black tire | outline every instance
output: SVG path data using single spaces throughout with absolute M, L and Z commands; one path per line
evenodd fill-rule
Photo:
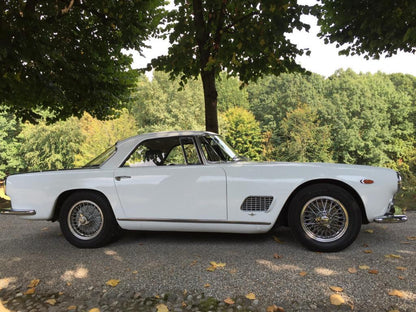
M 347 191 L 343 188 L 336 185 L 323 183 L 309 186 L 299 191 L 295 196 L 290 205 L 288 215 L 288 221 L 293 233 L 297 238 L 306 248 L 316 251 L 331 252 L 343 250 L 351 244 L 356 238 L 360 230 L 362 222 L 362 216 L 360 208 L 354 197 Z
M 111 206 L 105 197 L 98 193 L 87 191 L 79 191 L 69 196 L 64 202 L 61 208 L 59 216 L 60 228 L 65 238 L 73 245 L 80 248 L 95 248 L 104 246 L 117 238 L 120 233 L 120 229 L 115 219 Z

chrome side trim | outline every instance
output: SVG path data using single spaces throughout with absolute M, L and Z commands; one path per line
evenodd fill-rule
M 271 223 L 267 222 L 260 222 L 232 221 L 212 220 L 208 220 L 186 219 L 144 219 L 136 218 L 132 219 L 126 218 L 119 218 L 116 220 L 120 221 L 124 221 L 145 222 L 158 222 L 179 223 L 191 223 L 212 224 L 236 224 L 257 225 L 271 225 Z
M 386 215 L 378 217 L 374 219 L 374 222 L 379 223 L 399 223 L 406 222 L 408 219 L 406 215 L 400 215 L 386 214 Z
M 3 215 L 10 215 L 25 216 L 29 216 L 36 215 L 36 211 L 35 210 L 31 210 L 19 211 L 11 209 L 3 208 L 1 209 L 0 210 L 0 214 Z

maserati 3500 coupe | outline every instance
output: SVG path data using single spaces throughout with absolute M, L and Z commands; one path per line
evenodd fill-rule
M 394 197 L 399 188 L 401 180 L 399 173 L 390 169 L 351 165 L 314 163 L 250 162 L 237 155 L 229 145 L 218 135 L 210 132 L 182 131 L 144 134 L 118 142 L 84 167 L 79 169 L 18 174 L 9 176 L 6 181 L 6 191 L 11 200 L 11 208 L 1 210 L 2 214 L 21 215 L 28 219 L 59 221 L 61 229 L 66 239 L 75 246 L 83 248 L 99 247 L 109 243 L 124 229 L 131 230 L 248 233 L 265 233 L 280 225 L 288 225 L 301 243 L 311 250 L 336 251 L 344 249 L 356 239 L 362 223 L 377 222 L 402 222 L 408 219 L 403 215 L 394 215 Z

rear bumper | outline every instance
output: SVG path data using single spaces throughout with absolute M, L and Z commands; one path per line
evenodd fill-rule
M 5 208 L 3 204 L 2 207 L 0 209 L 0 215 L 10 215 L 27 216 L 31 216 L 36 215 L 36 211 L 34 210 L 14 210 L 10 207 L 7 207 L 11 205 L 6 205 L 6 207 Z
M 374 222 L 379 223 L 399 223 L 406 222 L 408 219 L 406 215 L 396 215 L 389 213 L 388 213 L 384 215 L 376 218 L 375 217 Z

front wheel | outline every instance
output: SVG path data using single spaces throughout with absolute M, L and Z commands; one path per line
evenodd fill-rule
M 335 251 L 339 251 L 349 246 L 355 239 L 360 231 L 362 220 L 361 211 L 354 197 L 344 189 L 338 186 L 330 184 L 315 184 L 307 187 L 301 190 L 294 198 L 289 209 L 288 220 L 293 233 L 304 246 L 311 250 L 328 252 Z
M 82 191 L 73 194 L 65 200 L 60 211 L 59 220 L 62 233 L 69 242 L 75 246 L 81 248 L 94 248 L 104 246 L 118 236 L 119 228 L 110 205 L 106 199 L 102 195 L 92 192 Z

